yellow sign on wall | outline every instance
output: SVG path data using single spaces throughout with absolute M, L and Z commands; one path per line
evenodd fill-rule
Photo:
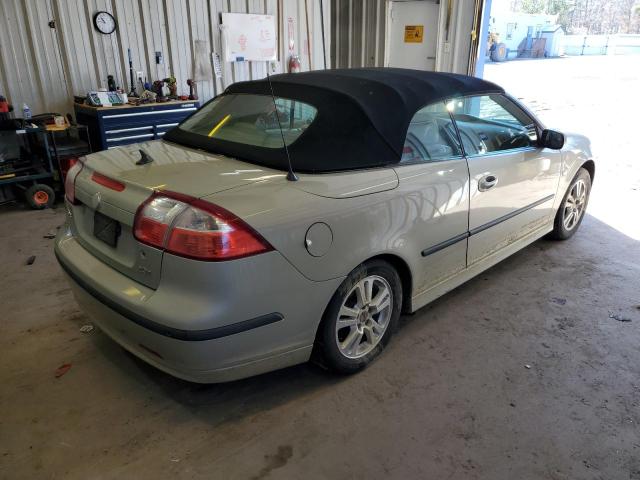
M 424 25 L 405 25 L 404 43 L 422 43 L 424 34 Z

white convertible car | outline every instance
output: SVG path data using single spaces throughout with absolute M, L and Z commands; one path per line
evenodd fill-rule
M 317 358 L 338 372 L 356 372 L 378 356 L 390 339 L 401 312 L 412 312 L 546 234 L 562 240 L 574 235 L 584 216 L 595 168 L 586 137 L 548 130 L 525 108 L 495 84 L 462 75 L 395 69 L 355 69 L 310 72 L 234 84 L 159 140 L 91 154 L 69 170 L 66 187 L 67 223 L 58 236 L 54 250 L 81 306 L 104 332 L 138 357 L 173 375 L 196 382 L 218 382 L 249 376 Z

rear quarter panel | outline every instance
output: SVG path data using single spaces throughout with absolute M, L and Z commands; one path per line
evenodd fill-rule
M 362 261 L 377 254 L 395 250 L 394 245 L 399 225 L 405 219 L 393 216 L 391 203 L 396 196 L 393 190 L 370 195 L 337 199 L 310 194 L 292 186 L 286 181 L 272 182 L 244 187 L 214 194 L 205 199 L 231 211 L 246 221 L 279 251 L 306 277 L 317 282 L 345 276 Z M 329 251 L 321 257 L 315 257 L 309 254 L 304 243 L 308 229 L 316 222 L 323 222 L 331 228 L 333 240 Z
M 428 287 L 430 281 L 453 273 L 447 264 L 447 250 L 442 250 L 443 258 L 434 271 L 425 267 L 426 261 L 420 252 L 466 230 L 468 188 L 466 163 L 462 162 L 435 163 L 425 171 L 415 172 L 410 167 L 402 172 L 403 177 L 396 188 L 365 195 L 333 198 L 302 191 L 295 183 L 279 179 L 214 194 L 205 199 L 226 208 L 242 218 L 265 237 L 296 268 L 306 277 L 317 282 L 346 276 L 359 264 L 372 257 L 385 254 L 395 255 L 408 266 L 412 277 L 412 294 Z M 328 252 L 320 257 L 311 256 L 304 245 L 307 230 L 316 222 L 322 222 L 330 226 L 333 236 L 333 242 Z M 450 231 L 452 217 L 461 224 L 461 231 Z M 460 242 L 457 247 L 463 263 L 466 242 Z

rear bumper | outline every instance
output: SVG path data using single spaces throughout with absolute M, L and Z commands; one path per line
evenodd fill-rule
M 283 320 L 282 314 L 274 312 L 251 319 L 228 325 L 216 327 L 204 330 L 187 330 L 171 327 L 158 323 L 153 320 L 138 314 L 116 302 L 93 287 L 72 270 L 59 256 L 55 251 L 58 262 L 69 278 L 76 283 L 78 287 L 82 289 L 96 300 L 128 320 L 161 335 L 185 341 L 203 341 L 221 338 L 256 328 Z
M 223 382 L 246 377 L 307 361 L 311 353 L 316 329 L 326 305 L 341 279 L 326 282 L 312 282 L 304 278 L 277 251 L 245 259 L 234 266 L 235 262 L 207 263 L 169 257 L 163 268 L 163 281 L 157 290 L 151 290 L 123 275 L 94 257 L 78 243 L 70 230 L 60 230 L 55 247 L 56 256 L 67 276 L 78 304 L 93 320 L 99 328 L 130 352 L 157 368 L 182 379 L 203 383 Z M 179 281 L 164 281 L 165 274 L 176 274 L 176 266 L 172 261 L 191 265 L 190 277 L 179 276 Z

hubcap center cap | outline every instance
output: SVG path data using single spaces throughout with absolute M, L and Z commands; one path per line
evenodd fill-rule
M 359 327 L 363 327 L 365 325 L 368 318 L 368 309 L 363 309 L 358 315 L 358 325 Z

